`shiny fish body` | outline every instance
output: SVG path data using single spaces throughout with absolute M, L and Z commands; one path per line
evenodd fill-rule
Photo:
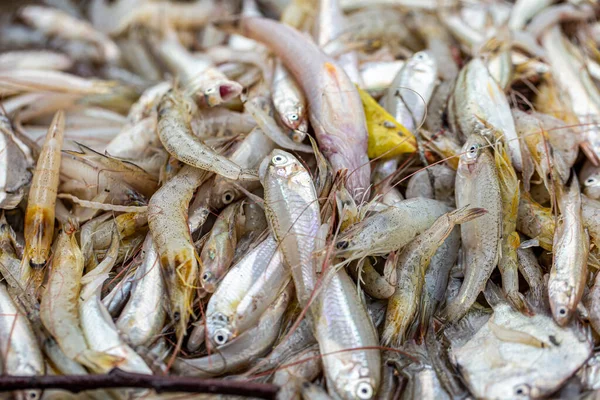
M 200 254 L 201 267 L 200 270 L 200 281 L 203 288 L 209 292 L 214 292 L 216 285 L 221 279 L 231 265 L 234 256 L 238 238 L 238 215 L 243 205 L 243 202 L 230 205 L 219 215 L 209 234 Z
M 134 285 L 129 299 L 116 322 L 117 327 L 120 333 L 130 345 L 135 346 L 143 345 L 158 335 L 163 325 L 166 315 L 165 309 L 162 303 L 166 292 L 161 274 L 161 266 L 156 249 L 150 234 L 147 234 L 142 250 L 143 261 L 136 271 Z
M 438 217 L 451 210 L 444 203 L 431 199 L 415 198 L 398 202 L 352 226 L 342 234 L 335 244 L 340 256 L 349 257 L 356 255 L 383 255 L 401 248 L 422 232 L 431 226 Z
M 482 290 L 498 262 L 501 235 L 502 231 L 502 206 L 500 188 L 494 160 L 487 146 L 487 141 L 481 136 L 477 134 L 472 134 L 464 145 L 457 173 L 456 184 L 456 201 L 457 207 L 471 206 L 485 208 L 488 212 L 485 216 L 461 225 L 461 235 L 464 261 L 465 265 L 465 277 L 458 294 L 447 306 L 445 312 L 450 321 L 456 321 L 464 315 Z
M 386 94 L 384 107 L 396 120 L 410 131 L 415 132 L 416 128 L 422 125 L 424 119 L 428 104 L 437 83 L 437 64 L 431 53 L 425 51 L 421 51 L 414 54 L 404 65 L 393 81 Z
M 43 375 L 45 372 L 44 358 L 35 336 L 26 316 L 19 309 L 15 304 L 8 292 L 4 282 L 0 286 L 0 342 L 3 374 L 20 376 L 33 375 Z M 16 398 L 26 400 L 32 400 L 39 399 L 41 395 L 41 391 L 37 390 L 28 390 L 15 393 Z
M 178 373 L 189 376 L 204 377 L 210 377 L 237 370 L 244 367 L 264 354 L 272 346 L 278 335 L 284 313 L 293 295 L 293 287 L 289 284 L 287 289 L 282 292 L 278 299 L 268 308 L 261 318 L 257 326 L 237 337 L 230 342 L 220 347 L 218 353 L 195 359 L 177 359 L 173 367 Z
M 301 143 L 305 137 L 308 127 L 308 123 L 306 114 L 306 100 L 303 93 L 294 79 L 285 68 L 279 60 L 275 67 L 275 71 L 273 75 L 272 92 L 273 104 L 283 123 L 290 129 L 295 130 L 305 134 L 294 137 L 295 142 Z
M 578 181 L 574 178 L 567 193 L 563 193 L 559 198 L 561 214 L 555 233 L 553 246 L 554 256 L 548 284 L 548 292 L 552 314 L 557 323 L 562 326 L 566 325 L 573 315 L 583 295 L 587 274 L 587 262 L 589 250 L 589 236 L 584 227 L 582 215 L 582 201 Z
M 311 310 L 315 327 L 315 336 L 319 344 L 321 354 L 326 355 L 323 359 L 324 371 L 331 392 L 344 399 L 370 399 L 374 397 L 379 387 L 381 376 L 381 359 L 380 350 L 376 348 L 379 344 L 377 333 L 364 305 L 356 291 L 356 287 L 343 268 L 325 281 L 316 301 Z
M 260 173 L 265 195 L 265 213 L 270 226 L 277 240 L 286 263 L 286 267 L 290 269 L 300 303 L 305 306 L 316 284 L 316 275 L 314 267 L 313 252 L 316 246 L 315 240 L 320 224 L 320 209 L 317 194 L 310 174 L 294 156 L 281 150 L 274 150 L 269 157 L 264 160 L 260 168 Z
M 233 338 L 234 330 L 232 323 L 238 306 L 247 293 L 263 274 L 274 257 L 278 247 L 276 240 L 273 236 L 268 236 L 229 270 L 210 299 L 206 309 L 206 321 L 207 337 L 217 346 L 221 346 Z
M 496 135 L 501 135 L 506 146 L 514 167 L 517 171 L 522 171 L 524 166 L 521 148 L 508 102 L 503 92 L 496 82 L 490 75 L 481 58 L 475 58 L 464 67 L 457 80 L 455 89 L 449 104 L 450 122 L 454 131 L 461 133 L 464 139 L 472 132 L 476 132 L 493 140 Z

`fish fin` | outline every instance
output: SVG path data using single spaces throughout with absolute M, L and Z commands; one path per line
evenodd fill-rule
M 76 357 L 75 361 L 80 363 L 94 372 L 99 373 L 107 373 L 111 370 L 119 366 L 124 360 L 122 357 L 115 356 L 105 353 L 92 350 L 87 350 L 81 354 Z

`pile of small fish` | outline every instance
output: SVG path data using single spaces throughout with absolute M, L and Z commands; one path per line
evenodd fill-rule
M 600 8 L 596 1 L 320 0 L 87 0 L 47 0 L 42 4 L 27 4 L 0 15 L 0 310 L 0 355 L 2 374 L 11 376 L 108 374 L 114 368 L 133 373 L 244 381 L 278 385 L 278 399 L 431 399 L 600 398 L 600 287 L 600 103 Z M 149 388 L 100 389 L 71 394 L 67 388 L 42 391 L 34 388 L 6 394 L 15 398 L 167 399 L 216 398 L 220 395 L 159 393 Z

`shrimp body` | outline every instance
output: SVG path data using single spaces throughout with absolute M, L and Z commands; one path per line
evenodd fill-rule
M 190 125 L 190 113 L 185 107 L 194 107 L 190 101 L 185 99 L 181 93 L 170 91 L 162 99 L 158 109 L 159 116 L 158 129 L 159 137 L 165 148 L 171 155 L 184 163 L 194 167 L 210 171 L 230 179 L 251 180 L 257 180 L 258 178 L 255 172 L 244 169 L 237 164 L 217 153 L 193 135 Z
M 192 303 L 198 272 L 198 265 L 196 252 L 192 242 L 187 220 L 188 205 L 195 191 L 205 178 L 205 172 L 186 165 L 175 177 L 165 183 L 150 199 L 148 211 L 148 224 L 163 269 L 163 273 L 170 305 L 170 316 L 177 324 L 177 334 L 179 338 L 185 334 L 188 320 L 192 312 Z
M 34 172 L 30 190 L 25 218 L 25 254 L 23 258 L 22 274 L 25 279 L 34 278 L 35 286 L 39 286 L 43 279 L 43 268 L 49 256 L 54 231 L 55 209 L 56 199 L 59 180 L 59 172 L 61 157 L 61 149 L 63 141 L 65 120 L 63 111 L 59 111 L 54 117 L 49 129 Z

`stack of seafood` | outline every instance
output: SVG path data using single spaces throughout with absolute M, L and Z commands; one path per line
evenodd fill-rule
M 49 0 L 4 11 L 0 16 L 0 352 L 3 391 L 12 376 L 99 375 L 118 369 L 130 373 L 277 385 L 279 399 L 600 398 L 600 273 L 600 23 L 594 20 L 600 11 L 596 1 L 320 0 L 88 0 Z M 7 398 L 176 399 L 215 398 L 219 395 L 166 393 L 146 388 L 74 388 L 67 385 L 60 389 L 20 388 L 6 394 Z

